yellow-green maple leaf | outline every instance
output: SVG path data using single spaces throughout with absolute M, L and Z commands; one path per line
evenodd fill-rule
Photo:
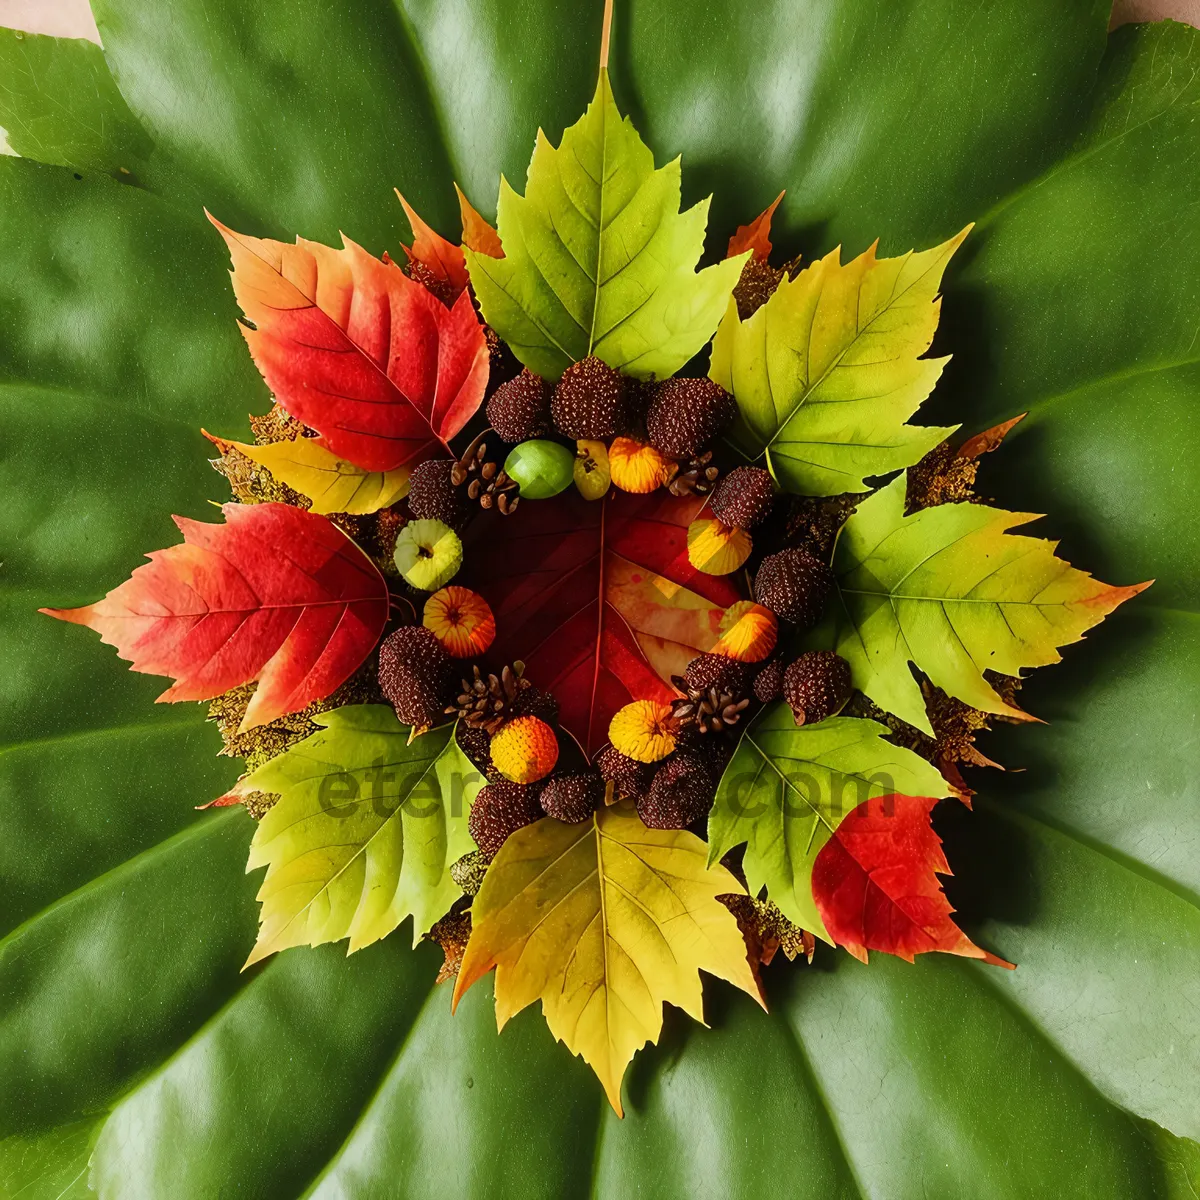
M 595 96 L 582 119 L 565 131 L 556 149 L 539 129 L 524 198 L 502 178 L 497 223 L 505 257 L 465 251 L 471 280 L 486 320 L 531 371 L 556 380 L 571 363 L 592 355 L 638 378 L 671 376 L 706 343 L 719 323 L 748 253 L 695 272 L 704 244 L 708 199 L 680 214 L 681 171 L 678 159 L 655 171 L 652 154 L 615 104 L 607 71 L 602 69 Z
M 461 893 L 448 872 L 451 864 L 475 847 L 466 828 L 470 805 L 483 781 L 458 748 L 450 725 L 409 741 L 410 730 L 397 720 L 390 706 L 350 705 L 311 717 L 322 728 L 238 782 L 235 792 L 277 792 L 281 797 L 257 825 L 246 870 L 268 867 L 257 897 L 262 904 L 260 933 L 246 966 L 282 949 L 349 938 L 349 954 L 387 935 L 409 914 L 414 917 L 414 945 Z
M 765 453 L 770 470 L 785 490 L 808 495 L 830 495 L 867 490 L 865 479 L 914 464 L 954 428 L 919 427 L 905 424 L 934 388 L 948 358 L 921 358 L 931 345 L 940 312 L 939 286 L 947 263 L 971 227 L 929 251 L 878 260 L 875 246 L 845 265 L 836 249 L 789 280 L 785 278 L 767 301 L 744 322 L 731 301 L 713 342 L 710 377 L 735 396 L 740 414 L 730 436 L 735 446 L 751 459 Z
M 496 966 L 495 1001 L 498 1027 L 539 998 L 550 1031 L 593 1067 L 618 1115 L 622 1113 L 620 1093 L 624 1071 L 637 1049 L 661 1035 L 663 1002 L 670 1002 L 703 1022 L 700 969 L 730 982 L 762 1002 L 735 918 L 715 897 L 744 890 L 723 866 L 707 867 L 707 846 L 688 831 L 647 829 L 633 811 L 616 805 L 599 811 L 591 821 L 572 826 L 547 818 L 510 836 L 490 867 L 472 907 L 473 928 L 455 988 L 454 1004 L 477 979 Z
M 369 514 L 395 503 L 407 494 L 410 470 L 407 466 L 384 472 L 366 470 L 339 458 L 323 447 L 316 438 L 302 437 L 294 440 L 257 445 L 214 439 L 223 452 L 231 447 L 268 470 L 274 478 L 312 501 L 311 511 L 320 514 L 338 513 Z
M 884 709 L 932 735 L 922 693 L 908 666 L 911 661 L 944 691 L 981 711 L 1030 719 L 1002 699 L 983 676 L 985 669 L 1014 677 L 1025 669 L 1061 661 L 1057 648 L 1076 641 L 1124 601 L 1150 585 L 1111 587 L 1054 556 L 1056 543 L 1006 532 L 1037 517 L 965 502 L 936 506 L 905 516 L 906 475 L 902 475 L 860 505 L 840 531 L 832 560 L 839 590 L 813 640 L 833 647 L 851 666 L 853 684 Z

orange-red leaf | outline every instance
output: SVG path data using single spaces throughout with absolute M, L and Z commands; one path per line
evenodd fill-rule
M 916 954 L 939 950 L 1007 967 L 1011 965 L 974 945 L 952 921 L 952 910 L 936 876 L 951 873 L 929 816 L 937 799 L 888 794 L 865 801 L 845 817 L 816 858 L 811 878 L 815 904 L 831 938 L 865 963 L 869 949 L 889 953 L 911 962 Z
M 730 258 L 751 250 L 755 259 L 764 262 L 768 260 L 772 246 L 770 239 L 770 230 L 773 215 L 785 193 L 781 191 L 774 201 L 750 224 L 739 227 L 729 242 L 726 258 Z
M 462 244 L 477 253 L 496 258 L 504 258 L 504 253 L 498 232 L 475 209 L 457 184 L 455 186 L 459 201 L 463 230 Z
M 206 700 L 251 681 L 259 681 L 240 728 L 246 729 L 300 709 L 330 694 L 351 675 L 374 648 L 388 615 L 388 594 L 385 581 L 368 557 L 333 523 L 321 516 L 280 503 L 245 505 L 230 503 L 222 507 L 227 524 L 208 524 L 175 516 L 185 542 L 147 555 L 150 560 L 98 603 L 75 609 L 41 609 L 49 615 L 96 630 L 138 672 L 170 676 L 176 681 L 158 701 Z
M 409 204 L 399 189 L 395 189 L 412 229 L 414 238 L 412 246 L 402 246 L 410 261 L 420 262 L 438 279 L 450 285 L 456 295 L 467 286 L 468 276 L 462 246 L 453 244 L 439 234 L 421 218 Z
M 668 680 L 700 652 L 710 650 L 720 636 L 719 625 L 726 607 L 743 598 L 734 577 L 713 577 L 696 570 L 687 559 L 687 529 L 702 505 L 694 498 L 678 499 L 661 490 L 646 496 L 617 493 L 601 501 L 588 502 L 572 490 L 550 503 L 523 504 L 518 517 L 492 524 L 466 555 L 470 584 L 488 600 L 496 617 L 497 637 L 492 651 L 505 661 L 524 660 L 528 677 L 559 699 L 561 724 L 591 756 L 605 743 L 610 719 L 617 710 L 635 698 L 668 701 L 676 695 Z
M 293 416 L 320 433 L 322 444 L 334 455 L 368 471 L 389 471 L 418 463 L 435 454 L 463 428 L 482 402 L 490 364 L 485 338 L 469 295 L 464 291 L 450 309 L 391 262 L 378 260 L 347 238 L 341 251 L 299 238 L 295 245 L 237 234 L 210 217 L 230 248 L 234 291 L 248 321 L 242 330 L 255 362 L 280 404 Z

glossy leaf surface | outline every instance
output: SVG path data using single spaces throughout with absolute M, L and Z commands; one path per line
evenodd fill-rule
M 685 204 L 714 191 L 712 252 L 786 186 L 771 232 L 780 255 L 926 247 L 979 220 L 947 279 L 938 354 L 954 353 L 927 419 L 979 430 L 1028 408 L 1029 417 L 983 467 L 984 490 L 1015 511 L 1043 511 L 1071 561 L 1103 578 L 1158 581 L 1023 692 L 1023 703 L 1051 724 L 995 734 L 984 749 L 1021 773 L 978 780 L 975 814 L 948 802 L 934 816 L 955 874 L 946 890 L 971 938 L 1020 965 L 1014 973 L 944 956 L 862 964 L 818 950 L 817 969 L 768 969 L 769 1016 L 722 984 L 708 987 L 706 1031 L 669 1012 L 664 1037 L 631 1070 L 619 1125 L 584 1065 L 553 1043 L 536 1012 L 518 1015 L 498 1038 L 484 980 L 451 1016 L 432 947 L 411 952 L 404 930 L 346 960 L 338 947 L 291 951 L 239 976 L 254 939 L 258 879 L 242 875 L 252 829 L 241 812 L 193 813 L 237 775 L 199 709 L 154 707 L 155 681 L 114 669 L 112 653 L 81 634 L 71 651 L 36 606 L 90 601 L 174 535 L 168 512 L 203 518 L 228 491 L 207 465 L 199 425 L 245 439 L 244 415 L 270 403 L 239 341 L 221 247 L 199 216 L 202 203 L 260 235 L 335 240 L 340 229 L 378 255 L 405 236 L 393 185 L 447 238 L 458 228 L 453 177 L 486 213 L 501 170 L 520 180 L 538 124 L 552 137 L 577 117 L 594 86 L 598 29 L 569 4 L 423 0 L 336 7 L 306 0 L 256 9 L 230 0 L 96 0 L 106 58 L 154 148 L 138 189 L 18 161 L 0 160 L 0 371 L 4 651 L 0 659 L 0 870 L 6 883 L 0 991 L 0 1181 L 37 1199 L 86 1195 L 207 1200 L 225 1188 L 267 1197 L 575 1196 L 935 1197 L 1157 1197 L 1188 1176 L 1186 1137 L 1198 1137 L 1200 890 L 1195 769 L 1200 528 L 1190 497 L 1196 486 L 1200 232 L 1181 215 L 1196 192 L 1197 33 L 1177 27 L 1118 30 L 1103 64 L 1107 3 L 996 3 L 982 20 L 975 0 L 813 0 L 772 10 L 674 0 L 617 11 L 613 87 L 660 161 L 684 153 Z

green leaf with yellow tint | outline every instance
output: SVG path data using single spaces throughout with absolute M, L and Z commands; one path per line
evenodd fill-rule
M 349 939 L 349 954 L 389 934 L 408 916 L 414 916 L 414 945 L 461 893 L 449 874 L 450 864 L 475 847 L 466 829 L 470 805 L 483 781 L 459 749 L 449 725 L 409 741 L 410 732 L 385 705 L 351 705 L 312 717 L 323 728 L 248 775 L 233 791 L 279 793 L 281 798 L 263 817 L 254 835 L 247 871 L 266 865 L 268 871 L 257 896 L 262 905 L 260 933 L 246 966 L 288 947 Z
M 759 991 L 747 961 L 745 944 L 733 915 L 716 898 L 743 889 L 723 866 L 708 867 L 706 845 L 689 831 L 647 829 L 631 808 L 605 807 L 590 821 L 570 826 L 548 817 L 511 835 L 493 861 L 472 906 L 473 928 L 456 984 L 454 1002 L 495 965 L 495 1002 L 498 1027 L 538 999 L 551 1032 L 594 1069 L 615 1111 L 622 1116 L 621 1080 L 636 1050 L 660 1037 L 664 1001 L 704 1021 L 700 969 L 722 978 L 758 999 Z
M 466 249 L 470 276 L 485 317 L 527 367 L 546 378 L 557 379 L 571 363 L 592 355 L 635 377 L 670 377 L 703 347 L 717 327 L 747 254 L 695 272 L 703 247 L 709 200 L 680 213 L 681 170 L 678 158 L 656 171 L 651 151 L 616 107 L 606 69 L 584 116 L 565 132 L 557 149 L 539 132 L 523 198 L 502 178 L 498 209 L 498 229 L 505 253 L 502 259 Z
M 841 264 L 839 248 L 782 283 L 766 302 L 744 322 L 731 300 L 713 343 L 710 377 L 737 398 L 739 417 L 730 437 L 737 449 L 752 459 L 765 453 L 770 470 L 785 490 L 813 496 L 867 491 L 866 479 L 914 464 L 953 429 L 913 426 L 906 423 L 930 394 L 948 359 L 920 357 L 930 348 L 940 312 L 939 290 L 944 269 L 970 227 L 936 248 L 889 259 L 877 259 L 875 245 L 850 263 Z
M 908 667 L 911 661 L 945 692 L 982 711 L 1026 720 L 1028 715 L 1004 701 L 984 676 L 985 670 L 1016 677 L 1024 669 L 1061 661 L 1057 648 L 1076 641 L 1123 602 L 1150 585 L 1110 587 L 1054 555 L 1055 543 L 1006 531 L 1036 518 L 1031 514 L 1012 513 L 979 504 L 945 504 L 904 516 L 906 477 L 902 475 L 860 505 L 840 531 L 832 560 L 839 590 L 815 639 L 830 645 L 851 664 L 853 685 L 883 708 L 929 734 L 933 734 L 920 688 Z

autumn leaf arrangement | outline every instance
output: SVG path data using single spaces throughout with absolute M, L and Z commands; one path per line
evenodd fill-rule
M 811 960 L 818 940 L 866 956 L 944 951 L 1007 966 L 961 933 L 937 877 L 950 871 L 929 818 L 942 798 L 971 803 L 961 765 L 990 765 L 973 740 L 991 720 L 1028 721 L 1015 698 L 1023 670 L 1045 665 L 1144 585 L 1111 588 L 1056 558 L 1054 544 L 1013 531 L 1034 518 L 984 504 L 974 492 L 977 465 L 1017 421 L 974 436 L 910 423 L 948 361 L 930 356 L 945 268 L 968 231 L 921 253 L 771 264 L 773 205 L 731 239 L 725 259 L 700 270 L 708 202 L 681 212 L 680 162 L 660 167 L 614 99 L 605 67 L 590 107 L 555 147 L 539 132 L 523 196 L 502 180 L 494 230 L 461 194 L 461 245 L 439 236 L 402 200 L 414 234 L 403 264 L 357 246 L 259 240 L 213 223 L 227 244 L 246 345 L 276 399 L 245 443 L 208 433 L 233 494 L 220 524 L 175 518 L 183 536 L 97 603 L 49 614 L 93 629 L 137 670 L 174 679 L 161 701 L 208 701 L 228 754 L 245 759 L 246 773 L 216 805 L 241 804 L 256 822 L 247 869 L 264 868 L 260 933 L 247 965 L 287 948 L 344 940 L 353 953 L 412 919 L 413 937 L 441 944 L 454 1001 L 494 967 L 498 1025 L 539 999 L 551 1032 L 591 1065 L 619 1113 L 622 1076 L 635 1051 L 660 1036 L 665 1001 L 702 1020 L 701 970 L 762 999 L 758 969 L 778 952 Z

